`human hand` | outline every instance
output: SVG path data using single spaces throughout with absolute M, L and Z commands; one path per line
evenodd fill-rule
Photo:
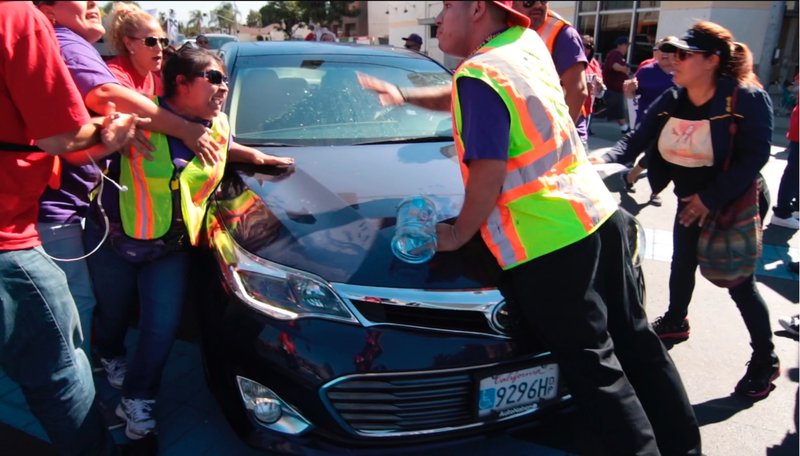
M 195 154 L 204 166 L 216 164 L 222 159 L 220 152 L 220 145 L 214 139 L 211 130 L 200 124 L 192 122 L 188 122 L 188 127 L 183 138 L 181 138 L 182 142 Z
M 378 94 L 381 105 L 388 106 L 401 105 L 406 102 L 397 85 L 379 79 L 356 71 L 357 80 L 364 89 L 373 91 Z
M 270 165 L 275 166 L 281 168 L 286 168 L 291 167 L 295 164 L 294 158 L 288 157 L 283 157 L 266 154 L 262 153 L 258 158 L 260 165 Z
M 152 146 L 139 129 L 144 127 L 150 124 L 150 118 L 140 118 L 135 114 L 120 113 L 115 111 L 115 107 L 113 103 L 109 103 L 109 114 L 105 117 L 100 134 L 103 145 L 110 151 L 119 150 L 123 150 L 131 143 L 147 157 L 152 158 L 149 152 L 153 149 Z
M 439 223 L 436 225 L 437 243 L 437 251 L 443 252 L 454 251 L 460 248 L 464 243 L 459 239 L 455 225 L 444 223 Z
M 628 79 L 623 82 L 623 92 L 625 96 L 629 98 L 633 98 L 638 87 L 638 80 L 634 77 L 635 78 Z
M 598 155 L 591 155 L 587 156 L 588 161 L 592 164 L 602 164 L 606 163 L 602 156 Z
M 692 195 L 687 197 L 681 198 L 681 202 L 687 203 L 678 215 L 679 223 L 685 227 L 689 227 L 695 224 L 702 226 L 710 211 L 702 202 L 697 194 Z

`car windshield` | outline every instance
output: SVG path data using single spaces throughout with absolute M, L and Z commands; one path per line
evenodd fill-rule
M 233 41 L 236 41 L 236 38 L 231 36 L 208 36 L 209 46 L 210 49 L 217 49 L 221 48 L 223 44 Z
M 431 60 L 398 56 L 310 55 L 277 55 L 273 56 L 247 57 L 238 59 L 232 72 L 233 80 L 230 98 L 230 117 L 232 129 L 237 140 L 246 144 L 333 145 L 436 140 L 452 139 L 450 113 L 433 111 L 409 105 L 386 107 L 380 104 L 377 95 L 362 88 L 357 81 L 357 73 L 364 73 L 403 87 L 413 87 L 450 84 L 451 75 L 443 68 Z

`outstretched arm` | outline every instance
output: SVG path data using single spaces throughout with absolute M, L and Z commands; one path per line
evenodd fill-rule
M 449 111 L 451 106 L 451 86 L 436 86 L 405 88 L 401 88 L 394 84 L 361 73 L 357 73 L 357 77 L 359 82 L 363 88 L 376 92 L 382 105 L 386 106 L 401 105 L 405 103 L 409 103 L 432 110 L 439 111 Z

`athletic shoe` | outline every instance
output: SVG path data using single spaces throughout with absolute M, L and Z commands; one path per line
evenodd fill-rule
M 652 194 L 650 198 L 649 203 L 654 206 L 658 207 L 662 206 L 662 200 L 658 194 Z
M 100 358 L 101 364 L 106 373 L 109 384 L 116 389 L 121 389 L 122 387 L 127 370 L 127 364 L 125 358 L 119 357 L 121 358 L 114 358 L 110 359 L 106 358 Z
M 634 186 L 634 184 L 631 184 L 628 180 L 628 178 L 630 171 L 626 171 L 621 174 L 621 177 L 626 190 L 626 192 L 630 193 L 634 193 L 636 192 Z
M 760 399 L 768 396 L 772 389 L 772 381 L 779 377 L 780 369 L 780 363 L 778 357 L 774 353 L 766 358 L 759 358 L 754 354 L 748 363 L 748 367 L 746 372 L 742 379 L 738 382 L 735 388 L 735 393 L 752 398 Z
M 782 317 L 778 319 L 779 324 L 788 332 L 797 337 L 799 334 L 800 315 L 795 315 L 790 317 Z
M 138 440 L 155 431 L 156 421 L 152 416 L 152 409 L 155 404 L 155 400 L 135 399 L 130 399 L 122 397 L 120 403 L 117 407 L 115 412 L 117 416 L 123 419 L 127 422 L 125 434 L 130 440 Z
M 773 215 L 771 220 L 771 224 L 777 226 L 786 228 L 794 230 L 798 230 L 800 227 L 800 220 L 791 216 L 784 218 Z
M 668 341 L 677 341 L 689 339 L 690 327 L 687 317 L 676 323 L 665 315 L 657 318 L 652 324 L 653 329 L 660 339 Z

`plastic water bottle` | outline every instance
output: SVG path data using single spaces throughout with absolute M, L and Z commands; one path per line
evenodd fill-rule
M 395 234 L 391 242 L 392 251 L 397 258 L 407 263 L 418 264 L 428 261 L 435 254 L 437 245 L 436 228 L 437 213 L 435 204 L 429 198 L 419 195 L 404 199 L 397 207 L 397 221 Z

